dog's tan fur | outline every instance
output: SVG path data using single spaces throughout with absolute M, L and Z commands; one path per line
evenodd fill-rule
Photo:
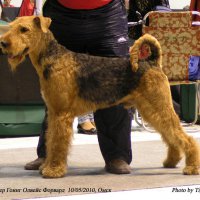
M 123 71 L 123 63 L 127 63 L 126 58 L 104 58 L 75 53 L 68 50 L 58 44 L 51 33 L 48 28 L 51 21 L 49 18 L 31 16 L 18 18 L 10 24 L 10 30 L 1 37 L 0 41 L 3 52 L 8 54 L 8 60 L 13 71 L 17 68 L 18 64 L 22 62 L 26 55 L 28 54 L 38 74 L 42 93 L 48 109 L 47 153 L 47 157 L 40 171 L 44 177 L 61 177 L 65 175 L 67 159 L 72 138 L 72 125 L 74 117 L 90 111 L 108 107 L 113 105 L 122 104 L 127 107 L 136 107 L 144 119 L 154 127 L 161 135 L 163 140 L 168 145 L 168 152 L 166 160 L 164 162 L 164 167 L 172 168 L 176 166 L 184 154 L 186 158 L 186 165 L 182 173 L 189 175 L 199 174 L 199 147 L 195 140 L 184 132 L 180 124 L 179 118 L 174 111 L 171 96 L 168 80 L 161 68 L 161 49 L 159 44 L 156 39 L 149 35 L 146 35 L 140 38 L 131 49 L 131 59 L 132 69 L 128 64 Z M 147 58 L 142 60 L 138 58 L 142 44 L 146 46 L 151 58 Z M 130 85 L 124 83 L 128 77 Z M 109 64 L 114 68 L 107 67 Z M 110 74 L 107 78 L 107 73 Z

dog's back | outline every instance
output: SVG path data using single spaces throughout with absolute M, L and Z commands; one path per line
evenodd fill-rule
M 77 71 L 77 82 L 79 90 L 79 96 L 86 100 L 91 101 L 97 103 L 106 103 L 111 104 L 122 98 L 130 93 L 130 91 L 137 87 L 140 78 L 145 71 L 141 69 L 134 73 L 131 66 L 129 57 L 119 58 L 110 58 L 94 56 L 90 56 L 85 54 L 76 54 L 76 60 L 80 64 Z

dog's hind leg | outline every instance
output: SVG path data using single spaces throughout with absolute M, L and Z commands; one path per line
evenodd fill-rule
M 168 142 L 166 142 L 168 145 L 168 150 L 167 157 L 163 163 L 163 166 L 167 168 L 174 168 L 182 158 L 182 154 L 183 154 L 182 150 L 177 146 L 173 145 Z M 167 139 L 164 139 L 164 141 L 167 141 Z
M 45 177 L 50 178 L 54 178 L 63 177 L 65 174 L 67 170 L 67 157 L 71 143 L 72 135 L 72 128 L 73 118 L 71 117 L 67 114 L 54 115 L 49 112 L 48 115 L 48 128 L 46 138 L 46 140 L 47 156 L 43 165 L 40 170 L 44 178 Z
M 134 95 L 134 100 L 136 104 L 136 108 L 138 109 L 144 120 L 151 124 L 161 135 L 164 141 L 168 147 L 168 153 L 167 158 L 164 162 L 164 167 L 175 167 L 182 157 L 182 153 L 184 153 L 186 157 L 186 166 L 183 171 L 184 174 L 199 174 L 199 170 L 198 170 L 200 162 L 199 159 L 199 147 L 195 140 L 184 132 L 180 124 L 180 121 L 173 108 L 170 90 L 168 81 L 165 75 L 161 72 L 157 72 L 152 69 L 145 73 L 141 80 L 141 84 L 135 92 Z

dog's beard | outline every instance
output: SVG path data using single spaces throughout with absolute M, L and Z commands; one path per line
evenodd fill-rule
M 11 58 L 8 57 L 8 62 L 10 65 L 11 71 L 13 72 L 17 69 L 18 65 L 24 61 L 25 59 L 25 55 L 20 55 L 22 56 L 18 56 L 13 58 L 9 57 Z
M 11 67 L 11 70 L 14 71 L 16 70 L 17 66 L 25 60 L 25 57 L 29 50 L 28 46 L 27 48 L 25 48 L 22 52 L 22 53 L 16 55 L 10 54 L 8 54 L 8 61 Z

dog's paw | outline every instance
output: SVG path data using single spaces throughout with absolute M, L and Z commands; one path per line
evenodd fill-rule
M 186 175 L 199 175 L 199 167 L 197 166 L 186 166 L 183 170 L 183 174 Z
M 176 160 L 171 161 L 173 160 L 166 159 L 163 163 L 163 167 L 166 168 L 176 168 L 176 166 L 179 161 L 180 160 L 174 161 Z
M 42 174 L 42 170 L 44 169 L 46 165 L 45 162 L 39 167 L 39 173 Z
M 41 169 L 41 173 L 44 179 L 45 178 L 58 178 L 63 177 L 66 173 L 67 169 L 66 171 L 66 166 L 62 165 L 59 165 L 55 167 L 45 166 L 44 165 L 43 169 Z

